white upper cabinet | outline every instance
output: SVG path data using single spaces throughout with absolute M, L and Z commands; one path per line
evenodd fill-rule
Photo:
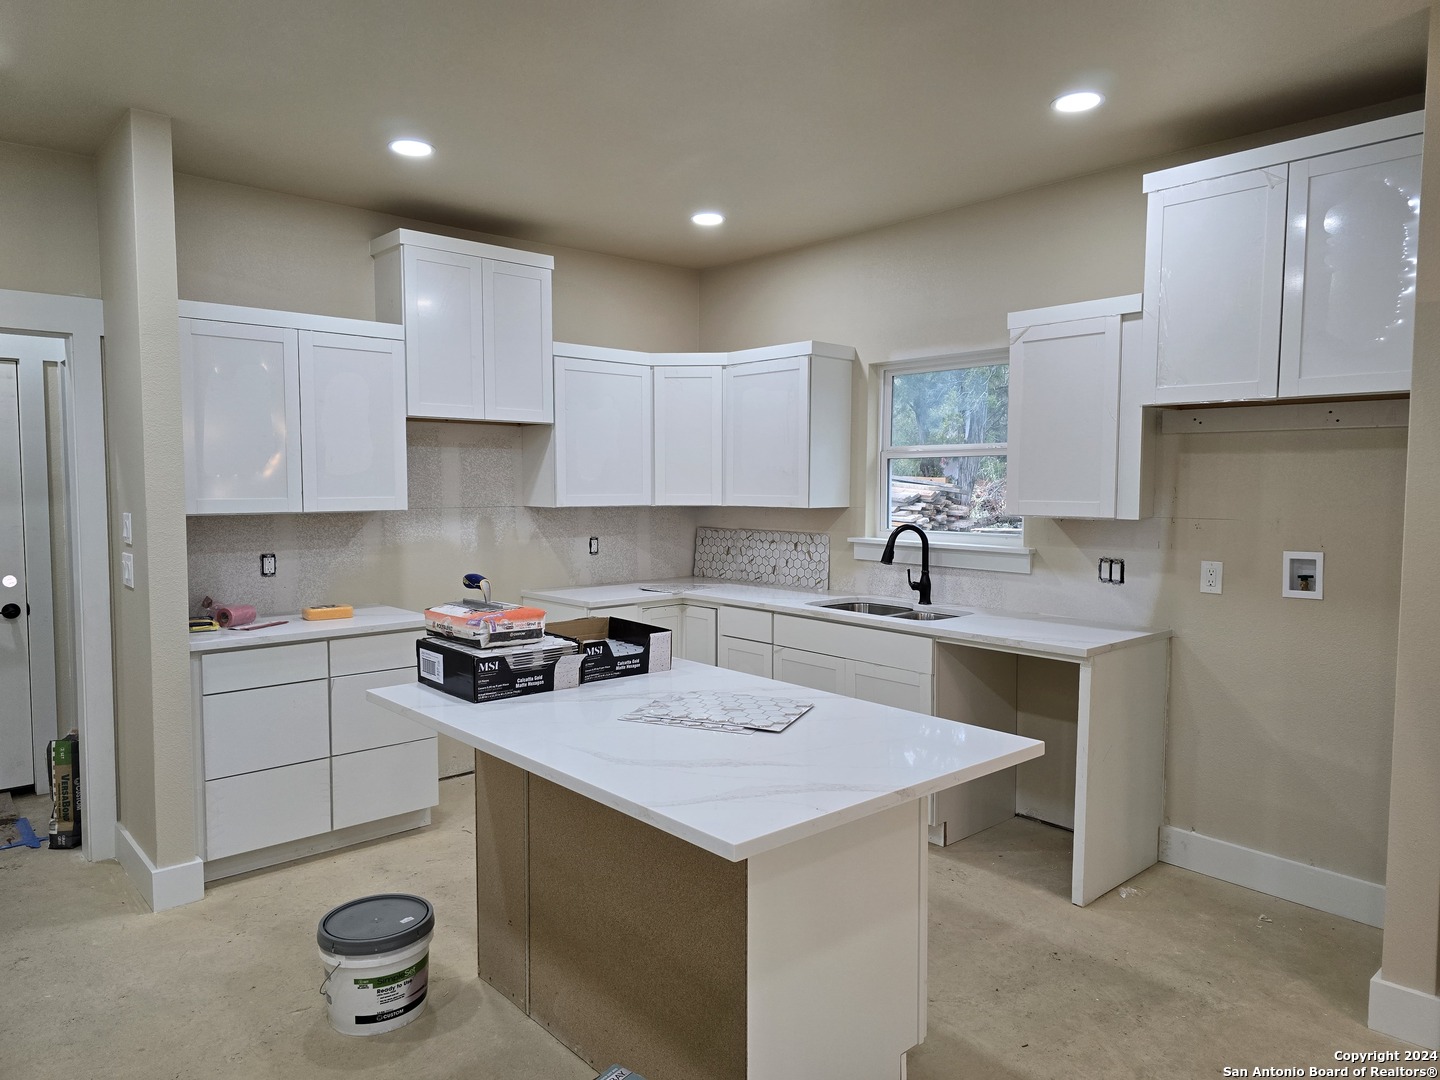
M 298 339 L 295 329 L 183 318 L 180 322 L 180 341 L 187 514 L 224 514 L 298 512 L 302 509 Z
M 405 329 L 408 416 L 547 424 L 553 421 L 551 282 L 553 257 L 401 229 L 375 239 L 370 246 L 375 261 L 377 314 L 383 319 L 403 322 Z
M 1413 347 L 1416 261 L 1418 244 L 1422 136 L 1415 136 L 1291 163 L 1289 180 L 1284 309 L 1281 340 L 1280 395 L 1285 397 L 1358 394 L 1409 389 Z
M 181 301 L 180 336 L 187 514 L 236 514 L 403 509 L 407 504 L 403 332 L 398 325 Z
M 300 363 L 303 509 L 307 512 L 400 509 L 407 507 L 404 358 L 403 342 L 300 330 Z
M 1422 113 L 1389 118 L 1147 175 L 1144 188 L 1149 194 L 1144 305 L 1144 347 L 1153 372 L 1153 404 L 1172 404 L 1408 391 L 1413 341 L 1414 280 L 1418 226 Z
M 829 507 L 849 505 L 849 471 L 852 361 L 818 353 L 736 363 L 725 368 L 723 505 Z
M 719 366 L 654 367 L 654 501 L 656 505 L 717 505 L 721 503 L 723 369 Z
M 522 466 L 526 506 L 647 505 L 841 506 L 849 504 L 850 393 L 855 350 L 814 341 L 727 353 L 656 354 L 572 344 L 558 345 L 555 360 L 555 426 L 526 428 L 522 434 Z
M 1138 519 L 1151 515 L 1155 410 L 1145 408 L 1152 373 L 1144 361 L 1141 343 L 1140 294 L 1010 313 L 1009 462 L 1007 504 L 1016 514 L 1048 517 Z

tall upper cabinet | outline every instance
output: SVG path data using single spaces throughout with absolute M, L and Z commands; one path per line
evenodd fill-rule
M 397 325 L 184 301 L 180 303 L 180 341 L 187 514 L 279 513 L 405 509 L 407 502 L 403 330 Z
M 401 229 L 376 238 L 371 244 L 376 276 L 376 311 L 380 319 L 405 324 L 407 410 L 410 417 L 481 420 L 541 424 L 553 423 L 551 280 L 553 257 Z
M 1149 195 L 1142 345 L 1154 374 L 1155 405 L 1408 391 L 1410 383 L 1423 114 L 1417 112 L 1149 174 L 1143 184 Z

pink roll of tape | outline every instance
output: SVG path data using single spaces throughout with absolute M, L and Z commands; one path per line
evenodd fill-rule
M 222 605 L 215 608 L 215 618 L 222 628 L 236 628 L 254 622 L 257 616 L 257 610 L 254 606 L 246 605 Z

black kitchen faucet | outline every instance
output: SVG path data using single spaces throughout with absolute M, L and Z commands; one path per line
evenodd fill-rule
M 911 572 L 907 567 L 907 580 L 911 588 L 919 593 L 919 605 L 930 605 L 931 582 L 929 575 L 929 550 L 928 537 L 924 530 L 913 524 L 905 523 L 895 528 L 890 535 L 880 559 L 881 564 L 893 565 L 896 540 L 901 532 L 908 530 L 915 532 L 921 539 L 921 571 L 918 582 L 911 577 Z

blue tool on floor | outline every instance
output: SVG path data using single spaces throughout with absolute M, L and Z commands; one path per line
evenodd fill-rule
M 19 839 L 11 843 L 0 846 L 0 851 L 15 847 L 23 846 L 36 849 L 40 848 L 44 841 L 36 835 L 27 819 L 22 817 L 15 820 L 14 828 L 19 832 Z

